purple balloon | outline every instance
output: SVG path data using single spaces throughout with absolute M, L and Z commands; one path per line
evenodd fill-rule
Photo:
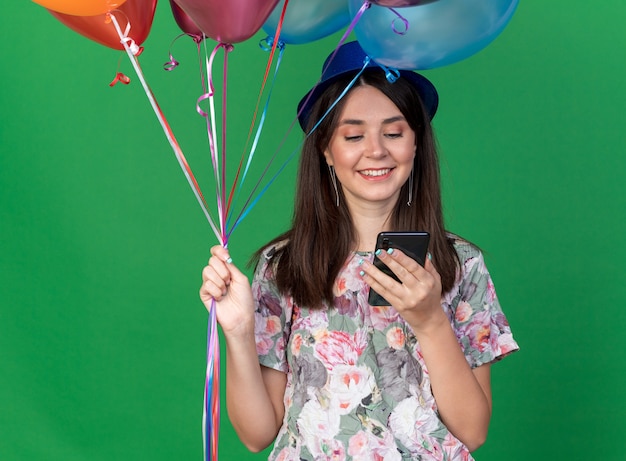
M 191 36 L 195 42 L 200 42 L 204 37 L 203 33 L 200 29 L 190 17 L 176 4 L 174 0 L 170 0 L 170 4 L 173 16 L 177 24 L 183 32 Z
M 174 0 L 199 28 L 207 36 L 221 43 L 229 44 L 242 42 L 251 37 L 259 30 L 278 2 L 278 0 Z

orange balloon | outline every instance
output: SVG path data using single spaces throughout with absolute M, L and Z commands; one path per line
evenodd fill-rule
M 36 3 L 50 10 L 65 14 L 79 16 L 90 16 L 99 15 L 115 9 L 123 4 L 128 0 L 32 0 Z
M 121 44 L 119 36 L 108 14 L 103 14 L 92 16 L 79 16 L 64 14 L 49 10 L 52 15 L 67 27 L 94 41 L 114 49 L 123 50 L 125 46 Z M 131 27 L 128 35 L 137 45 L 141 45 L 149 34 L 153 21 L 157 0 L 127 0 L 120 8 L 111 12 L 117 20 L 122 31 L 125 31 L 127 24 L 130 23 Z

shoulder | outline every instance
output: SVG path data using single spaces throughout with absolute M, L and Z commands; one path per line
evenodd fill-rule
M 457 255 L 459 265 L 457 270 L 456 285 L 468 283 L 475 283 L 481 279 L 490 279 L 489 272 L 487 268 L 482 250 L 478 246 L 467 240 L 453 234 L 448 234 L 448 237 Z
M 478 258 L 482 260 L 483 258 L 482 252 L 479 247 L 465 239 L 459 236 L 454 234 L 448 233 L 447 235 L 448 239 L 451 243 L 458 257 L 462 267 L 467 261 Z
M 284 249 L 288 242 L 288 239 L 283 239 L 271 242 L 264 247 L 263 247 L 261 251 L 261 255 L 263 259 L 271 259 L 279 252 Z
M 288 241 L 286 238 L 281 240 L 276 240 L 269 243 L 257 252 L 258 258 L 255 270 L 255 279 L 261 276 L 265 278 L 274 278 L 274 273 L 281 254 L 287 245 Z
M 287 246 L 288 242 L 287 238 L 273 241 L 268 244 L 259 251 L 259 266 L 263 265 L 267 265 L 271 262 L 276 262 L 280 256 Z

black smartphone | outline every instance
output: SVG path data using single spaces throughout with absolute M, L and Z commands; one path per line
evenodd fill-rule
M 378 233 L 376 245 L 376 250 L 386 251 L 390 248 L 397 248 L 413 259 L 424 267 L 430 236 L 428 232 L 420 231 L 389 231 Z M 391 304 L 373 289 L 370 288 L 368 299 L 368 303 L 373 306 L 387 306 Z M 375 255 L 373 264 L 386 274 L 398 281 L 397 276 Z

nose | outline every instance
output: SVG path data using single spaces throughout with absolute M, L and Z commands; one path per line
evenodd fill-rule
M 387 154 L 387 150 L 384 141 L 383 136 L 376 134 L 368 137 L 369 142 L 367 147 L 366 156 L 372 158 L 384 158 Z

